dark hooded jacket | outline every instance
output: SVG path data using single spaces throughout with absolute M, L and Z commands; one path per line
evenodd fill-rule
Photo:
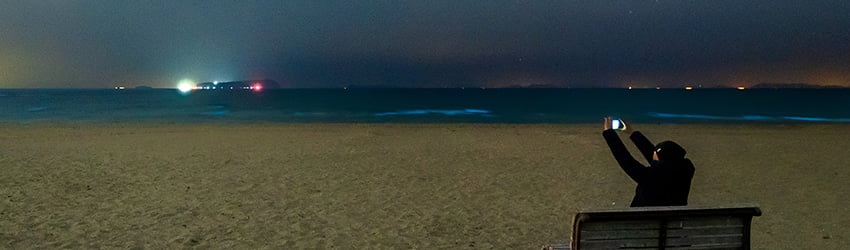
M 657 148 L 646 137 L 639 132 L 633 132 L 630 138 L 650 164 L 648 168 L 633 158 L 615 131 L 610 129 L 604 131 L 603 135 L 616 160 L 620 166 L 637 184 L 635 196 L 631 204 L 632 207 L 651 206 L 682 206 L 687 205 L 690 186 L 695 169 L 691 161 L 684 157 L 684 150 L 679 147 L 682 151 L 674 157 L 662 158 L 658 161 L 653 161 L 653 153 Z M 658 146 L 668 146 L 663 143 Z M 672 143 L 677 147 L 679 145 Z

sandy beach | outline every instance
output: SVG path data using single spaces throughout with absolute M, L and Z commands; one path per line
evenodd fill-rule
M 402 249 L 535 249 L 544 244 L 569 238 L 571 218 L 578 210 L 628 207 L 635 185 L 617 166 L 601 136 L 601 125 L 375 124 L 268 124 L 264 125 L 118 124 L 0 124 L 0 249 L 102 248 L 167 249 L 181 248 L 290 249 L 322 248 L 355 249 L 391 248 Z M 839 249 L 850 245 L 850 200 L 845 196 L 850 188 L 850 168 L 844 159 L 850 152 L 849 125 L 644 125 L 634 125 L 655 142 L 672 139 L 684 146 L 697 168 L 689 204 L 703 206 L 758 203 L 764 214 L 753 221 L 753 249 Z

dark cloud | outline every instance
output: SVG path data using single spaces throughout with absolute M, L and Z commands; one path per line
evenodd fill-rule
M 118 83 L 170 86 L 180 79 L 211 80 L 231 80 L 247 78 L 272 78 L 294 87 L 335 87 L 347 85 L 384 85 L 409 87 L 547 85 L 589 86 L 634 84 L 680 84 L 687 82 L 730 84 L 776 81 L 850 85 L 850 4 L 846 1 L 590 1 L 586 2 L 544 1 L 255 1 L 17 1 L 0 3 L 0 87 L 103 87 Z

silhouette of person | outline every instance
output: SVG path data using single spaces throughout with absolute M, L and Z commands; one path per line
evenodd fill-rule
M 631 204 L 632 207 L 653 206 L 684 206 L 688 204 L 688 196 L 695 168 L 690 160 L 684 157 L 687 152 L 680 145 L 672 141 L 664 141 L 654 146 L 640 131 L 634 131 L 624 124 L 622 131 L 626 133 L 648 162 L 650 166 L 645 166 L 633 158 L 619 137 L 616 130 L 612 128 L 612 117 L 605 117 L 603 135 L 615 159 L 628 176 L 632 178 L 637 184 L 635 195 Z

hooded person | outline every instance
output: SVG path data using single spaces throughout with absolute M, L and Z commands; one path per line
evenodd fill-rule
M 632 178 L 637 184 L 635 195 L 631 204 L 632 207 L 653 206 L 684 206 L 688 204 L 688 196 L 695 168 L 690 160 L 685 158 L 686 150 L 678 144 L 672 141 L 664 141 L 654 146 L 641 132 L 628 130 L 629 137 L 640 151 L 642 156 L 649 162 L 649 166 L 644 165 L 632 157 L 616 132 L 610 127 L 611 117 L 606 117 L 603 135 L 616 161 L 628 176 Z
M 676 161 L 684 159 L 685 153 L 686 155 L 686 150 L 676 143 L 672 141 L 665 141 L 660 143 L 655 146 L 655 152 L 657 155 L 659 161 Z

